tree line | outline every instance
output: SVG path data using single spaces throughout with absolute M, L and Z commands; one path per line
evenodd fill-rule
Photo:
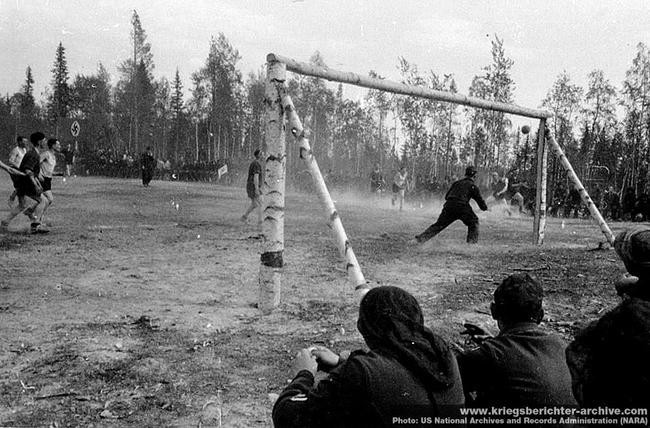
M 244 76 L 239 68 L 240 54 L 223 33 L 211 38 L 203 66 L 191 74 L 187 97 L 178 68 L 173 77 L 154 78 L 155 63 L 147 36 L 136 10 L 131 17 L 131 56 L 120 62 L 116 84 L 100 61 L 95 74 L 69 76 L 65 47 L 59 42 L 51 71 L 52 79 L 43 100 L 35 100 L 33 72 L 28 65 L 21 90 L 0 100 L 0 120 L 1 156 L 6 157 L 17 135 L 27 135 L 37 128 L 68 142 L 70 120 L 77 120 L 83 125 L 78 146 L 82 157 L 97 153 L 136 156 L 150 145 L 157 159 L 169 160 L 174 164 L 218 164 L 243 165 L 264 142 L 264 67 Z M 536 123 L 531 123 L 534 132 L 523 135 L 506 114 L 373 90 L 366 91 L 362 100 L 344 98 L 342 85 L 332 85 L 319 78 L 291 74 L 288 87 L 322 169 L 331 180 L 363 187 L 375 165 L 380 165 L 387 176 L 400 165 L 406 165 L 415 184 L 442 182 L 460 174 L 467 164 L 474 164 L 482 171 L 507 173 L 512 181 L 534 183 L 535 172 Z M 640 194 L 650 183 L 650 51 L 644 43 L 640 43 L 620 89 L 614 86 L 600 69 L 589 72 L 586 89 L 574 83 L 566 71 L 559 74 L 540 105 L 554 114 L 548 125 L 586 185 L 612 186 L 619 191 L 630 186 Z M 503 40 L 495 35 L 491 42 L 492 59 L 470 83 L 468 95 L 512 104 L 516 87 L 510 72 L 515 62 L 507 56 Z M 455 93 L 459 90 L 453 75 L 424 70 L 401 56 L 396 64 L 402 82 Z M 559 162 L 549 156 L 549 197 L 567 193 L 570 186 Z M 294 149 L 287 150 L 288 180 L 301 176 L 301 166 Z M 316 51 L 309 61 L 326 67 L 325 59 Z M 383 78 L 374 71 L 368 71 L 369 76 Z M 289 134 L 287 147 L 294 147 Z

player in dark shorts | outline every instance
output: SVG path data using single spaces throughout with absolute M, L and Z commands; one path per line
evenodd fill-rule
M 46 233 L 50 231 L 41 226 L 40 222 L 37 220 L 41 215 L 48 202 L 46 198 L 43 194 L 43 190 L 38 178 L 40 174 L 40 156 L 35 147 L 44 143 L 46 137 L 40 132 L 36 132 L 31 135 L 27 145 L 27 151 L 22 160 L 19 170 L 22 174 L 16 182 L 16 189 L 19 202 L 17 206 L 12 208 L 8 216 L 0 222 L 0 230 L 6 230 L 10 222 L 19 214 L 29 209 L 31 213 L 30 217 L 31 221 L 31 234 Z M 38 203 L 33 207 L 28 207 L 27 198 L 32 199 Z
M 9 159 L 8 165 L 18 170 L 26 151 L 27 139 L 19 135 L 16 140 L 16 146 L 11 150 L 8 161 Z M 14 190 L 10 196 L 8 202 L 10 210 L 11 209 L 17 195 L 16 184 L 20 176 L 16 175 L 10 175 L 12 181 L 14 186 Z
M 42 179 L 41 182 L 43 190 L 43 194 L 49 203 L 44 208 L 41 217 L 38 221 L 44 224 L 43 219 L 48 208 L 54 201 L 52 190 L 52 179 L 56 165 L 56 154 L 54 153 L 60 152 L 61 148 L 60 143 L 56 138 L 50 138 L 47 143 L 47 150 L 41 152 L 40 157 L 41 161 L 40 166 Z
M 261 193 L 262 171 L 261 159 L 263 155 L 262 151 L 258 149 L 254 153 L 255 158 L 250 164 L 248 173 L 246 190 L 248 198 L 251 200 L 251 204 L 241 218 L 241 222 L 247 222 L 248 216 L 251 212 L 257 209 L 258 211 L 258 224 L 261 224 L 262 220 L 261 203 Z

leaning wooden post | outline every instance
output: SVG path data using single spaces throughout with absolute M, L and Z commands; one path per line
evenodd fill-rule
M 610 245 L 613 245 L 615 237 L 596 206 L 591 199 L 576 173 L 560 146 L 555 140 L 547 128 L 546 133 L 547 139 L 551 148 L 559 159 L 562 165 L 567 172 L 574 186 L 578 191 L 583 201 L 587 207 L 590 213 L 600 228 Z
M 286 77 L 286 66 L 282 63 L 275 61 L 267 61 L 267 76 L 264 101 L 266 113 L 266 131 L 265 135 L 266 151 L 265 173 L 262 188 L 263 195 L 262 200 L 263 220 L 262 227 L 263 239 L 261 251 L 261 260 L 259 276 L 259 288 L 258 307 L 265 315 L 271 312 L 280 304 L 281 278 L 281 270 L 283 266 L 284 234 L 284 204 L 286 159 L 285 152 L 285 133 L 284 118 L 278 86 L 284 84 Z
M 533 243 L 539 245 L 543 244 L 546 222 L 546 201 L 547 167 L 547 153 L 545 139 L 546 119 L 540 119 L 538 134 L 537 157 L 537 169 L 536 192 L 536 202 L 534 216 L 534 230 Z
M 290 131 L 298 142 L 300 158 L 312 176 L 315 189 L 322 204 L 326 210 L 328 218 L 328 226 L 333 230 L 341 257 L 346 260 L 346 269 L 349 280 L 357 292 L 361 295 L 365 294 L 369 289 L 358 262 L 333 201 L 328 190 L 316 160 L 312 153 L 308 139 L 290 97 L 286 92 L 286 87 L 283 87 L 281 96 L 283 109 L 288 118 Z

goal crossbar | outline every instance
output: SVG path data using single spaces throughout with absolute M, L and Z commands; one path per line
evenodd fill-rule
M 343 72 L 307 63 L 299 62 L 270 52 L 267 56 L 267 62 L 279 62 L 286 65 L 287 70 L 300 74 L 318 77 L 331 81 L 350 84 L 367 88 L 387 91 L 399 94 L 415 96 L 443 102 L 447 102 L 523 116 L 532 118 L 543 119 L 553 117 L 551 112 L 527 108 L 513 104 L 491 101 L 450 92 L 430 89 L 425 87 L 413 86 L 384 79 L 374 78 L 350 72 Z

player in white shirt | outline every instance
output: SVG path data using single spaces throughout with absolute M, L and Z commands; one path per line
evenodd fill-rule
M 391 202 L 394 207 L 399 199 L 399 210 L 402 211 L 404 202 L 405 192 L 407 185 L 408 177 L 408 173 L 406 167 L 401 167 L 399 171 L 395 174 L 392 187 L 393 194 Z
M 42 179 L 43 193 L 48 202 L 43 211 L 39 220 L 40 223 L 44 217 L 45 213 L 54 200 L 52 190 L 52 179 L 56 163 L 56 159 L 55 152 L 61 152 L 61 147 L 60 142 L 56 139 L 51 138 L 47 142 L 47 150 L 40 153 L 40 164 Z
M 18 136 L 16 140 L 16 146 L 10 151 L 8 162 L 9 166 L 19 169 L 21 163 L 24 156 L 26 152 L 26 137 Z M 17 192 L 15 188 L 8 200 L 9 207 L 11 208 L 16 198 Z M 15 187 L 15 182 L 18 178 L 18 176 L 11 175 L 11 177 Z
M 55 152 L 61 152 L 61 147 L 60 143 L 57 139 L 51 138 L 47 140 L 46 147 L 48 149 L 40 151 L 40 171 L 39 178 L 43 191 L 43 195 L 47 202 L 43 209 L 39 218 L 34 218 L 33 210 L 29 209 L 24 212 L 33 222 L 43 223 L 44 216 L 47 210 L 54 200 L 52 190 L 52 179 L 56 163 L 56 159 Z

